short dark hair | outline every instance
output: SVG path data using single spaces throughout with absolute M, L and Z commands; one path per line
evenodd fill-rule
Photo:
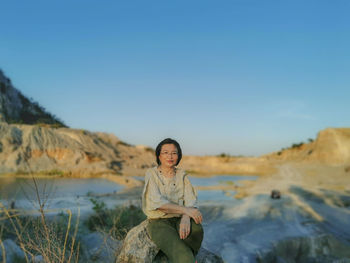
M 155 152 L 157 163 L 159 166 L 161 163 L 159 159 L 160 154 L 162 146 L 165 144 L 174 144 L 177 149 L 178 155 L 178 159 L 176 165 L 178 165 L 182 158 L 182 152 L 181 148 L 179 144 L 176 140 L 169 138 L 167 138 L 163 140 L 157 145 Z

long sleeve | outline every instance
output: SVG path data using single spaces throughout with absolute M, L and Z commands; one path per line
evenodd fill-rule
M 170 203 L 166 198 L 161 195 L 160 191 L 156 182 L 153 176 L 151 176 L 146 187 L 145 195 L 146 209 L 149 210 L 155 210 L 165 204 Z
M 183 204 L 187 207 L 197 207 L 197 194 L 189 179 L 187 175 L 185 175 L 184 178 L 184 200 L 185 204 Z

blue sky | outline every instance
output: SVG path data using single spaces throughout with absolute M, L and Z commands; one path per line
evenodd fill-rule
M 186 154 L 218 154 L 223 152 L 235 155 L 260 155 L 315 137 L 320 130 L 329 127 L 350 127 L 350 121 L 350 15 L 350 2 L 346 0 L 340 1 L 281 1 L 241 0 L 219 1 L 95 1 L 88 0 L 64 1 L 11 1 L 1 1 L 0 44 L 0 67 L 18 89 L 41 104 L 71 127 L 113 133 L 121 139 L 132 144 L 145 144 L 153 147 L 166 136 L 178 139 Z

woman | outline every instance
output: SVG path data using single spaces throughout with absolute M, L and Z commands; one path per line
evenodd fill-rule
M 203 237 L 202 220 L 202 216 L 196 205 L 197 199 L 195 191 L 190 182 L 184 170 L 177 168 L 182 156 L 182 152 L 180 146 L 177 141 L 167 138 L 158 144 L 155 152 L 158 166 L 147 170 L 145 178 L 145 184 L 142 197 L 142 207 L 149 220 L 147 231 L 152 240 L 167 256 L 171 263 L 191 263 L 195 262 L 195 257 L 199 250 Z

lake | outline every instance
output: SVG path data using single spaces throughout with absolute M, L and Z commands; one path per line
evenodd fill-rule
M 77 207 L 90 209 L 92 204 L 89 200 L 91 194 L 100 194 L 115 193 L 123 189 L 124 187 L 115 183 L 105 179 L 95 178 L 37 178 L 36 181 L 39 196 L 42 202 L 46 202 L 46 208 L 55 209 L 75 208 Z M 38 207 L 38 200 L 35 185 L 31 178 L 20 178 L 0 177 L 0 198 L 5 205 L 15 200 L 16 208 L 32 209 Z
M 192 184 L 196 187 L 197 186 L 212 186 L 217 185 L 221 186 L 234 185 L 240 185 L 238 181 L 245 180 L 255 180 L 259 177 L 255 176 L 249 176 L 227 175 L 214 175 L 209 177 L 198 177 L 190 176 L 190 180 Z M 230 190 L 197 190 L 198 196 L 198 200 L 203 202 L 208 201 L 231 201 L 234 197 L 236 191 Z

